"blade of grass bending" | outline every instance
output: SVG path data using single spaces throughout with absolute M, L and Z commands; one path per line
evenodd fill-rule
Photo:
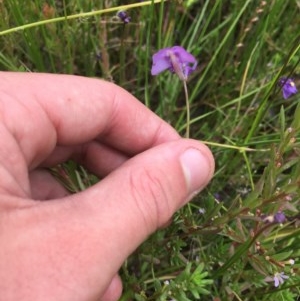
M 110 8 L 93 11 L 82 13 L 75 14 L 66 16 L 49 19 L 30 23 L 19 26 L 14 27 L 6 30 L 0 31 L 0 36 L 8 34 L 13 32 L 20 31 L 30 28 L 52 23 L 60 22 L 74 19 L 92 17 L 92 16 L 104 14 L 113 12 L 121 10 L 126 10 L 139 7 L 160 3 L 163 1 L 169 1 L 167 0 L 153 0 L 151 1 L 146 1 L 144 2 L 125 5 L 118 6 Z

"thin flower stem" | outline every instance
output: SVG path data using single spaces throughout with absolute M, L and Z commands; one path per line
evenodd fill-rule
M 187 84 L 186 80 L 183 80 L 184 92 L 185 92 L 186 108 L 186 113 L 187 117 L 186 122 L 186 131 L 185 136 L 186 138 L 190 138 L 190 112 L 189 97 L 188 93 Z M 193 219 L 193 215 L 191 207 L 191 206 L 188 202 L 187 206 L 189 214 L 193 224 L 195 224 Z
M 186 105 L 186 112 L 187 116 L 186 125 L 186 132 L 185 136 L 186 138 L 190 138 L 190 110 L 189 99 L 187 85 L 186 81 L 184 79 L 183 83 L 185 95 Z

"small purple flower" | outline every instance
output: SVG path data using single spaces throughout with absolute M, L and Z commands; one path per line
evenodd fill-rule
M 286 217 L 285 217 L 284 213 L 279 211 L 280 212 L 277 212 L 274 216 L 274 221 L 275 223 L 279 223 L 280 224 L 285 222 L 286 221 Z
M 128 24 L 131 20 L 131 18 L 127 13 L 126 11 L 119 11 L 117 14 L 117 15 L 121 20 L 122 22 L 123 20 L 124 24 Z
M 275 273 L 273 280 L 274 280 L 274 286 L 277 287 L 281 284 L 283 284 L 285 279 L 286 279 L 290 278 L 286 275 L 284 275 L 284 272 L 280 272 L 282 273 Z
M 261 218 L 263 222 L 268 223 L 276 223 L 281 224 L 285 222 L 286 221 L 286 217 L 284 213 L 280 211 L 279 210 L 276 214 L 272 215 L 261 215 Z
M 274 286 L 277 287 L 282 284 L 283 284 L 285 280 L 289 278 L 289 276 L 285 275 L 284 272 L 277 272 L 273 275 L 275 276 L 267 276 L 264 280 L 267 282 L 274 282 Z
M 279 85 L 281 86 L 284 99 L 287 99 L 294 94 L 296 94 L 298 91 L 293 80 L 289 78 L 284 77 L 279 80 Z
M 186 81 L 189 75 L 195 70 L 197 66 L 197 62 L 194 56 L 188 52 L 181 46 L 173 46 L 175 47 L 161 49 L 153 55 L 152 60 L 153 62 L 151 72 L 152 75 L 157 75 L 163 71 L 168 70 L 173 73 L 176 73 L 181 80 Z

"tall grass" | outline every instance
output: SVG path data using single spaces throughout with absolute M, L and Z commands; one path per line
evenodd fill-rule
M 299 155 L 300 112 L 299 95 L 284 100 L 277 82 L 281 76 L 293 77 L 299 88 L 300 37 L 299 32 L 299 1 L 217 0 L 179 1 L 152 1 L 34 0 L 27 3 L 17 0 L 0 1 L 0 65 L 2 70 L 38 72 L 65 73 L 104 78 L 124 87 L 183 134 L 186 128 L 186 109 L 182 84 L 175 76 L 166 72 L 154 78 L 150 74 L 152 54 L 160 48 L 177 45 L 183 46 L 198 59 L 198 67 L 188 81 L 191 112 L 190 128 L 192 137 L 210 145 L 216 159 L 216 174 L 208 188 L 192 202 L 188 211 L 185 207 L 175 215 L 171 226 L 156 233 L 129 258 L 121 270 L 124 286 L 123 300 L 296 300 L 300 294 L 299 260 L 300 256 L 299 203 L 300 164 Z M 72 192 L 82 189 L 96 181 L 83 169 L 70 162 L 53 170 Z M 115 15 L 121 4 L 131 17 L 131 22 L 124 25 Z M 284 273 L 290 278 L 275 289 L 274 280 L 278 273 Z M 272 222 L 277 213 L 284 213 L 286 220 L 281 223 Z

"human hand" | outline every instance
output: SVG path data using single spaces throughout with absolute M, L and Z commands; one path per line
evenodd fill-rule
M 101 300 L 105 301 L 116 300 L 120 297 L 122 285 L 117 273 L 124 260 L 152 233 L 167 222 L 175 211 L 181 207 L 206 185 L 212 176 L 214 168 L 213 158 L 209 150 L 199 142 L 180 138 L 174 129 L 146 108 L 127 92 L 113 84 L 94 79 L 62 75 L 11 73 L 1 72 L 0 77 L 0 178 L 0 301 L 42 300 L 71 301 Z M 53 166 L 72 158 L 97 175 L 104 178 L 97 184 L 80 193 L 69 195 L 43 168 Z

